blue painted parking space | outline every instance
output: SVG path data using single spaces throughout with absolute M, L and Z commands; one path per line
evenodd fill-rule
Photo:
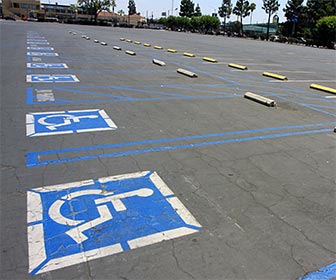
M 37 97 L 34 88 L 27 88 L 26 95 L 27 104 L 48 104 L 89 103 L 109 102 L 110 103 L 145 101 L 177 100 L 204 99 L 238 98 L 238 95 L 233 93 L 223 91 L 219 89 L 218 91 L 207 91 L 195 88 L 192 93 L 188 90 L 180 86 L 180 93 L 178 94 L 171 92 L 171 87 L 164 85 L 156 89 L 154 88 L 146 88 L 134 86 L 100 86 L 95 87 L 89 86 L 70 87 L 64 86 L 55 86 L 51 87 L 55 95 L 55 100 L 51 102 L 46 100 L 44 103 L 37 101 Z M 109 93 L 112 89 L 114 93 Z
M 26 77 L 26 81 L 32 83 L 56 83 L 75 82 L 79 82 L 79 80 L 75 75 L 61 74 L 33 74 L 31 75 L 27 75 Z
M 27 63 L 27 68 L 40 69 L 42 68 L 47 69 L 66 69 L 68 68 L 67 64 L 63 63 Z
M 32 189 L 27 192 L 28 209 L 29 270 L 32 275 L 83 262 L 88 259 L 94 259 L 141 247 L 166 240 L 194 233 L 200 230 L 201 226 L 159 176 L 154 172 L 141 172 L 66 184 Z
M 27 50 L 42 51 L 52 51 L 55 49 L 52 47 L 37 47 L 29 46 L 31 47 L 27 47 Z
M 54 53 L 38 52 L 27 52 L 27 55 L 30 56 L 42 56 L 51 57 L 55 57 L 59 56 L 58 53 Z
M 310 273 L 298 279 L 301 280 L 332 280 L 336 278 L 336 262 L 331 264 L 330 264 L 319 269 L 318 271 Z
M 28 41 L 27 44 L 34 45 L 49 45 L 49 42 L 45 41 Z
M 59 134 L 79 133 L 84 132 L 108 130 L 113 130 L 118 128 L 105 112 L 104 110 L 95 109 L 93 110 L 65 111 L 53 112 L 32 113 L 26 114 L 26 126 L 27 136 L 33 137 L 34 136 L 43 136 Z
M 28 167 L 32 167 L 39 166 L 96 159 L 98 158 L 119 157 L 157 152 L 169 151 L 186 149 L 231 143 L 240 143 L 244 142 L 298 136 L 330 132 L 330 126 L 336 124 L 335 121 L 331 123 L 320 123 L 292 126 L 277 127 L 238 131 L 230 131 L 221 133 L 201 135 L 196 135 L 174 138 L 156 139 L 133 142 L 118 143 L 95 146 L 90 146 L 57 150 L 53 150 L 36 152 L 28 152 L 26 157 L 27 161 L 26 163 Z M 83 153 L 83 155 L 71 156 L 67 156 L 68 153 Z M 55 157 L 55 159 L 44 159 L 46 155 Z M 124 148 L 124 151 L 112 151 L 116 148 Z M 135 147 L 141 145 L 146 146 L 142 149 L 136 149 Z M 224 137 L 222 139 L 211 141 L 212 138 Z M 195 142 L 198 140 L 207 140 L 209 141 Z M 105 150 L 105 153 L 99 153 L 100 150 Z M 161 145 L 153 148 L 153 144 Z M 90 150 L 90 155 L 84 154 Z M 195 141 L 192 143 L 187 143 L 191 140 Z M 58 157 L 61 153 L 64 157 Z M 94 150 L 98 153 L 93 154 Z M 178 140 L 181 144 L 177 144 Z M 110 152 L 106 151 L 110 148 Z

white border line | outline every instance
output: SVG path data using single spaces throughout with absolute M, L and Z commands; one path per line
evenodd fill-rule
M 123 250 L 120 244 L 115 244 L 113 245 L 96 249 L 88 251 L 82 252 L 76 254 L 70 255 L 60 258 L 50 260 L 47 264 L 40 269 L 36 274 L 38 274 L 49 271 L 54 270 L 73 265 L 85 262 L 99 258 L 123 252 Z
M 28 224 L 34 222 L 41 222 L 43 219 L 43 215 L 41 206 L 42 204 L 41 197 L 38 193 L 30 191 L 28 191 L 27 194 L 27 200 L 31 206 L 32 205 L 33 205 L 32 210 L 29 210 L 28 208 L 27 215 L 27 222 Z
M 161 242 L 167 240 L 194 233 L 198 231 L 198 230 L 185 227 L 181 227 L 181 228 L 174 229 L 161 232 L 131 240 L 127 242 L 131 249 L 134 249 L 142 247 Z
M 54 53 L 42 52 L 27 52 L 27 56 L 34 56 L 49 57 L 58 57 L 59 55 L 58 53 Z
M 27 237 L 28 239 L 29 265 L 29 270 L 30 274 L 34 270 L 46 260 L 46 248 L 44 242 L 44 230 L 42 222 L 43 207 L 41 201 L 41 195 L 35 192 L 45 192 L 65 190 L 72 188 L 83 187 L 94 183 L 94 179 L 82 181 L 31 189 L 27 191 L 27 223 L 35 221 L 40 223 L 33 225 L 28 225 Z M 52 259 L 41 268 L 36 274 L 38 274 L 49 271 L 85 262 L 99 258 L 119 253 L 124 251 L 120 243 L 113 245 L 65 256 L 57 259 Z M 169 230 L 138 238 L 128 241 L 128 245 L 133 249 L 157 243 L 162 241 L 171 239 L 194 233 L 200 230 L 185 227 L 181 227 L 175 229 Z M 165 198 L 185 222 L 200 228 L 201 226 L 177 197 Z M 102 183 L 126 179 L 131 179 L 143 177 L 149 174 L 150 171 L 139 172 L 101 178 L 97 180 Z M 162 195 L 174 195 L 173 193 L 156 172 L 153 172 L 149 178 Z M 35 213 L 37 210 L 37 216 Z
M 68 69 L 68 68 L 67 64 L 63 63 L 45 63 L 39 62 L 41 63 L 27 63 L 27 68 L 40 69 Z M 37 67 L 31 66 L 34 64 L 40 64 L 44 66 L 41 67 Z M 57 66 L 55 67 L 49 67 L 46 65 L 53 66 Z M 56 67 L 58 66 L 63 66 L 61 67 Z
M 43 51 L 41 50 L 46 51 L 54 51 L 54 48 L 52 47 L 33 47 L 29 46 L 31 47 L 27 47 L 27 50 L 31 50 L 40 51 L 38 50 Z
M 26 136 L 34 137 L 37 136 L 45 136 L 56 135 L 76 133 L 90 132 L 99 131 L 115 130 L 118 128 L 115 124 L 108 116 L 105 112 L 104 110 L 96 109 L 92 109 L 90 110 L 73 110 L 67 111 L 45 112 L 39 112 L 26 114 Z M 77 113 L 82 113 L 80 112 L 91 112 L 98 113 L 102 118 L 105 122 L 108 127 L 103 127 L 72 130 L 59 131 L 49 132 L 37 132 L 36 134 L 35 127 L 35 117 L 40 115 L 53 114 Z
M 26 82 L 33 83 L 65 83 L 80 82 L 80 80 L 75 76 L 77 75 L 73 75 L 51 74 L 32 74 L 30 75 L 26 75 Z M 63 81 L 51 80 L 33 81 L 32 77 L 39 77 L 37 76 L 41 76 L 58 77 L 70 77 L 73 79 L 71 80 Z
M 33 271 L 36 267 L 46 260 L 46 252 L 44 242 L 44 232 L 43 225 L 44 224 L 40 223 L 39 224 L 28 226 L 27 231 L 28 246 L 29 264 L 29 273 Z M 42 209 L 42 205 L 37 206 Z M 28 200 L 28 207 L 30 205 Z

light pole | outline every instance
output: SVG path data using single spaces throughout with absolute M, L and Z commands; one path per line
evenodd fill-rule
M 172 10 L 171 14 L 173 17 L 174 13 L 174 0 L 172 0 L 172 7 L 171 12 Z

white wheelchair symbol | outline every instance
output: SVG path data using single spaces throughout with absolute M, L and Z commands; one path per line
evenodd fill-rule
M 56 76 L 38 76 L 34 77 L 34 80 L 41 81 L 48 81 L 67 80 L 71 78 L 72 77 L 66 76 L 58 76 L 60 77 Z
M 77 116 L 72 115 L 68 114 L 59 114 L 55 115 L 51 115 L 40 118 L 38 121 L 41 125 L 44 125 L 47 129 L 52 130 L 56 130 L 58 126 L 59 127 L 69 125 L 73 122 L 72 121 L 75 123 L 79 123 L 81 120 L 82 119 L 94 119 L 100 117 L 97 115 Z M 61 123 L 51 123 L 47 121 L 50 118 L 56 118 L 54 117 L 60 118 L 58 117 L 63 118 L 63 122 Z
M 153 190 L 148 188 L 142 188 L 137 190 L 119 194 L 113 196 L 113 192 L 103 193 L 102 194 L 102 190 L 83 190 L 68 194 L 62 197 L 54 202 L 49 209 L 48 213 L 51 219 L 55 221 L 56 223 L 69 226 L 73 226 L 75 227 L 65 232 L 68 236 L 72 238 L 78 244 L 83 242 L 89 238 L 82 232 L 87 230 L 114 218 L 106 204 L 111 203 L 117 212 L 128 210 L 122 200 L 122 199 L 131 197 L 135 196 L 144 197 L 148 197 L 153 194 Z M 99 214 L 99 217 L 91 221 L 79 220 L 70 219 L 62 215 L 61 210 L 62 207 L 65 202 L 84 195 L 101 195 L 105 197 L 99 198 L 94 200 L 95 205 L 97 206 L 97 210 Z

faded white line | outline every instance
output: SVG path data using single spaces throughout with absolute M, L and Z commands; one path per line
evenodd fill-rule
M 131 249 L 133 249 L 146 246 L 155 243 L 161 242 L 165 240 L 173 239 L 178 237 L 191 234 L 196 232 L 199 230 L 192 229 L 185 227 L 181 227 L 181 228 L 170 230 L 165 231 L 154 234 L 139 238 L 131 240 L 127 242 Z
M 300 83 L 317 82 L 329 82 L 336 83 L 336 80 L 293 80 L 281 81 L 273 80 L 269 80 L 269 82 L 278 83 Z
M 75 254 L 67 256 L 60 258 L 50 260 L 46 265 L 42 268 L 35 274 L 38 274 L 49 271 L 80 263 L 110 255 L 122 252 L 123 250 L 120 244 L 116 244 L 102 248 L 92 250 Z
M 285 70 L 286 71 L 282 70 L 281 71 L 281 72 L 292 73 L 310 73 L 314 74 L 317 72 L 309 71 L 293 71 L 287 70 L 289 71 Z M 245 72 L 263 72 L 267 71 L 271 72 L 273 71 L 277 71 L 279 70 L 268 69 L 265 69 L 261 70 L 248 70 Z M 234 72 L 241 72 L 241 70 L 240 70 L 239 70 L 234 69 L 230 71 Z

